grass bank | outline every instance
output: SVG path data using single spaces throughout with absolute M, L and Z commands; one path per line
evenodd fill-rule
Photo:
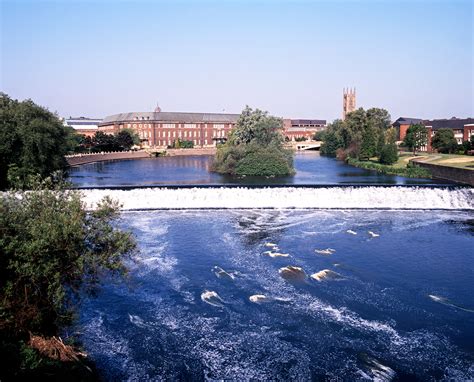
M 391 165 L 384 165 L 379 163 L 374 160 L 364 161 L 360 161 L 353 158 L 348 158 L 347 163 L 353 166 L 370 170 L 374 170 L 380 173 L 390 175 L 395 175 L 413 178 L 433 178 L 429 170 L 416 166 L 410 165 L 408 158 L 402 156 L 395 164 Z M 410 155 L 410 160 L 412 157 Z

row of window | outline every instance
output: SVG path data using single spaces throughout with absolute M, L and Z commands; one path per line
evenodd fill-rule
M 181 124 L 169 123 L 165 123 L 160 127 L 165 128 L 172 129 L 179 128 L 183 125 L 183 128 L 191 129 L 195 129 L 197 128 L 197 124 Z M 146 128 L 150 129 L 152 128 L 152 124 L 132 124 L 128 123 L 126 128 L 136 128 L 137 126 L 140 128 Z M 206 128 L 210 128 L 211 126 L 212 125 L 212 128 L 217 129 L 224 129 L 225 125 L 224 124 L 206 124 Z

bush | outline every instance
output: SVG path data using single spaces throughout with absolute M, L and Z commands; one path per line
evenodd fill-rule
M 234 172 L 238 175 L 253 176 L 284 176 L 293 174 L 291 157 L 290 157 L 283 152 L 274 148 L 261 148 L 247 154 L 243 159 L 239 161 Z
M 396 144 L 385 144 L 382 148 L 379 159 L 380 163 L 390 165 L 397 162 L 398 160 L 398 150 Z

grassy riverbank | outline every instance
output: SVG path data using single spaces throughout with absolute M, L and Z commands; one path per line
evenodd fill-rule
M 403 155 L 399 157 L 397 162 L 392 165 L 388 165 L 380 164 L 376 158 L 371 159 L 367 161 L 362 161 L 352 158 L 347 159 L 347 163 L 353 166 L 370 170 L 374 170 L 383 174 L 392 175 L 396 175 L 413 178 L 432 178 L 431 173 L 426 169 L 410 164 L 409 160 L 415 158 L 411 155 Z

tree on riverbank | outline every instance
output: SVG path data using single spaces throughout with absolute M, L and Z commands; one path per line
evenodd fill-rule
M 123 258 L 132 254 L 135 248 L 135 242 L 131 234 L 115 228 L 112 223 L 118 216 L 118 204 L 105 198 L 94 212 L 86 212 L 79 193 L 75 191 L 60 189 L 47 190 L 44 184 L 35 191 L 14 193 L 8 192 L 0 196 L 0 304 L 0 355 L 3 366 L 0 371 L 0 380 L 63 373 L 69 377 L 74 369 L 81 374 L 86 372 L 79 354 L 71 347 L 57 340 L 60 330 L 73 321 L 76 308 L 82 296 L 93 292 L 100 282 L 102 276 L 109 274 L 123 275 L 126 271 Z
M 419 124 L 415 124 L 410 126 L 407 130 L 406 135 L 403 141 L 404 146 L 408 147 L 411 150 L 413 150 L 413 155 L 416 155 L 416 151 L 427 145 L 428 141 L 428 131 L 425 126 Z
M 17 184 L 23 184 L 28 187 L 29 179 L 33 176 L 49 177 L 53 172 L 64 170 L 67 165 L 64 155 L 71 151 L 75 143 L 74 132 L 72 128 L 64 125 L 57 116 L 30 100 L 20 101 L 14 100 L 4 93 L 0 93 L 0 189 L 5 189 L 12 185 L 9 179 L 17 178 Z
M 431 142 L 434 149 L 441 153 L 455 153 L 458 148 L 458 144 L 452 129 L 443 128 L 436 131 L 433 137 Z
M 322 138 L 321 155 L 338 156 L 342 159 L 349 157 L 359 159 L 366 159 L 380 155 L 383 147 L 387 142 L 387 132 L 390 127 L 390 115 L 386 110 L 378 108 L 372 108 L 365 111 L 362 107 L 353 112 L 349 113 L 344 121 L 340 120 L 336 120 L 331 124 L 329 124 Z
M 258 109 L 254 110 L 247 106 L 242 112 L 226 143 L 219 146 L 213 162 L 212 170 L 219 173 L 243 176 L 285 176 L 293 173 L 293 153 L 283 147 L 284 140 L 282 132 L 283 128 L 282 119 L 269 115 L 265 112 Z

